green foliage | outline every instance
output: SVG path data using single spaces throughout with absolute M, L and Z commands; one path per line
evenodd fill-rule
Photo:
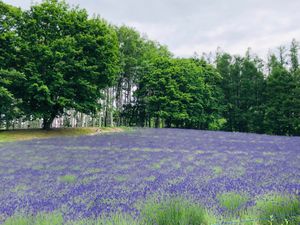
M 181 197 L 164 197 L 166 198 L 158 199 L 154 198 L 147 201 L 144 206 L 141 212 L 141 217 L 145 225 L 171 225 L 169 224 L 176 225 L 202 225 L 207 224 L 205 219 L 206 214 L 204 209 L 200 206 L 192 201 L 186 199 Z
M 209 83 L 207 76 L 212 80 L 219 79 L 215 70 L 203 62 L 192 59 L 172 59 L 165 57 L 157 57 L 149 66 L 145 75 L 139 80 L 139 88 L 136 92 L 138 99 L 139 105 L 144 105 L 145 118 L 154 119 L 155 123 L 155 127 L 160 127 L 162 121 L 166 127 L 183 127 L 207 129 L 209 125 L 219 119 L 219 109 L 217 106 L 218 93 L 213 87 L 213 83 Z
M 9 121 L 15 118 L 18 118 L 22 113 L 19 107 L 21 102 L 21 101 L 18 97 L 20 90 L 22 80 L 24 83 L 24 75 L 14 70 L 6 70 L 0 69 L 0 126 L 5 120 L 8 127 L 8 121 Z
M 27 80 L 25 87 L 26 92 L 23 98 L 27 111 L 37 117 L 44 118 L 44 128 L 49 128 L 54 118 L 58 115 L 62 114 L 64 109 L 75 109 L 80 112 L 89 113 L 95 112 L 99 107 L 97 100 L 101 97 L 100 90 L 113 84 L 118 68 L 118 45 L 116 33 L 106 22 L 96 17 L 89 20 L 87 11 L 76 8 L 70 8 L 64 1 L 56 1 L 46 0 L 40 4 L 32 6 L 29 10 L 24 12 L 22 18 L 22 23 L 18 26 L 17 30 L 22 42 L 20 46 L 20 55 L 19 57 L 23 59 L 21 69 L 26 76 Z
M 134 219 L 130 216 L 125 214 L 117 213 L 110 216 L 103 216 L 97 219 L 85 219 L 73 221 L 69 221 L 69 222 L 64 221 L 63 216 L 59 213 L 54 212 L 52 213 L 40 213 L 35 216 L 29 216 L 21 214 L 17 214 L 9 218 L 5 221 L 3 225 L 64 225 L 62 224 L 71 225 L 137 225 L 141 225 L 138 221 Z
M 293 123 L 299 113 L 296 111 L 298 107 L 294 109 L 295 98 L 292 94 L 296 84 L 294 80 L 293 75 L 285 68 L 276 60 L 271 64 L 271 73 L 267 80 L 267 91 L 266 95 L 267 97 L 265 119 L 266 132 L 278 134 L 282 135 L 287 134 L 294 134 L 294 127 Z M 285 91 L 289 89 L 289 92 Z
M 128 180 L 128 176 L 123 176 L 125 175 L 121 176 L 123 175 L 117 175 L 119 176 L 115 176 L 114 179 L 119 182 L 123 182 Z
M 118 75 L 116 85 L 116 104 L 117 110 L 116 115 L 116 120 L 118 125 L 123 124 L 131 124 L 137 121 L 132 121 L 133 116 L 130 111 L 124 110 L 124 106 L 129 106 L 131 102 L 133 88 L 139 77 L 142 76 L 142 66 L 144 50 L 145 41 L 136 30 L 125 26 L 121 26 L 116 28 L 120 48 L 120 72 Z
M 217 119 L 210 123 L 208 128 L 210 129 L 208 130 L 222 130 L 224 127 L 227 121 L 225 118 L 219 118 L 221 119 Z
M 299 198 L 295 196 L 271 193 L 258 197 L 255 206 L 246 209 L 245 205 L 248 200 L 247 195 L 231 192 L 219 194 L 218 198 L 221 206 L 227 210 L 228 214 L 223 217 L 217 217 L 210 212 L 206 210 L 192 200 L 184 197 L 172 197 L 168 196 L 162 197 L 151 197 L 139 206 L 140 216 L 134 219 L 132 216 L 119 212 L 108 215 L 103 215 L 98 218 L 91 218 L 81 219 L 74 221 L 65 221 L 61 213 L 56 212 L 48 213 L 41 212 L 36 215 L 17 214 L 5 220 L 4 225 L 60 225 L 64 224 L 69 225 L 155 225 L 201 225 L 231 223 L 245 225 L 298 225 L 300 221 L 300 202 Z
M 249 50 L 245 57 L 233 57 L 225 53 L 219 53 L 216 60 L 217 68 L 223 78 L 221 86 L 224 94 L 224 98 L 223 103 L 225 107 L 224 116 L 227 122 L 225 125 L 225 130 L 236 131 L 253 132 L 286 135 L 295 135 L 299 134 L 299 128 L 300 124 L 299 117 L 300 113 L 299 102 L 300 95 L 299 88 L 300 81 L 299 76 L 298 49 L 298 43 L 293 39 L 290 51 L 290 71 L 286 65 L 287 60 L 284 55 L 284 48 L 280 48 L 279 60 L 274 54 L 270 56 L 268 65 L 270 73 L 267 77 L 263 73 L 263 65 L 260 59 L 250 56 Z
M 155 181 L 156 179 L 156 177 L 152 175 L 151 176 L 144 178 L 144 180 L 149 181 Z
M 132 55 L 135 58 L 134 63 L 136 64 L 128 63 L 132 61 L 126 61 L 123 68 L 127 68 L 127 73 L 132 73 L 131 77 L 125 73 L 121 76 L 125 76 L 125 93 L 123 93 L 125 100 L 123 103 L 123 110 L 121 114 L 122 119 L 125 120 L 125 124 L 143 126 L 148 124 L 150 127 L 154 116 L 151 114 L 159 114 L 159 112 L 153 113 L 149 102 L 147 98 L 147 90 L 145 85 L 148 79 L 152 79 L 151 76 L 155 69 L 155 65 L 159 58 L 167 60 L 171 58 L 170 52 L 164 47 L 155 42 L 142 38 L 137 35 L 131 35 L 125 39 L 135 38 L 131 41 L 138 43 L 141 48 L 141 52 Z M 133 86 L 134 85 L 137 90 L 133 93 L 130 92 Z M 119 100 L 119 92 L 117 92 L 117 104 L 120 105 Z M 134 49 L 132 45 L 130 45 L 126 48 L 129 48 L 134 53 Z M 129 44 L 128 40 L 124 42 L 124 47 Z M 159 118 L 156 121 L 156 126 L 159 126 Z M 152 99 L 152 101 L 159 101 L 159 95 L 157 99 Z M 129 54 L 125 57 L 132 56 Z
M 247 201 L 248 203 L 249 197 L 246 195 L 233 192 L 226 192 L 228 193 L 223 193 L 218 195 L 217 197 L 221 206 L 222 207 L 227 210 L 227 215 L 231 217 L 236 216 L 240 216 L 244 214 L 246 206 Z
M 287 135 L 300 135 L 300 86 L 299 43 L 294 39 L 290 45 L 289 54 L 285 53 L 285 47 L 280 47 L 278 56 L 272 54 L 267 65 L 248 50 L 244 56 L 235 56 L 218 51 L 214 64 L 203 58 L 175 58 L 166 47 L 148 39 L 132 28 L 124 26 L 115 27 L 98 17 L 89 17 L 87 12 L 78 7 L 72 8 L 65 1 L 55 0 L 45 0 L 24 11 L 0 1 L 0 126 L 4 124 L 8 127 L 13 120 L 24 115 L 29 119 L 42 118 L 44 130 L 50 128 L 53 119 L 70 109 L 87 114 L 97 115 L 103 107 L 105 111 L 105 126 L 114 124 L 128 126 L 173 127 L 251 132 Z M 100 104 L 100 99 L 105 97 L 106 101 Z M 116 117 L 107 119 L 109 114 Z
M 9 121 L 21 115 L 21 111 L 19 107 L 20 100 L 19 97 L 23 95 L 21 93 L 22 87 L 22 82 L 24 82 L 24 75 L 16 71 L 16 57 L 18 53 L 18 44 L 21 42 L 15 30 L 19 19 L 21 15 L 21 10 L 12 6 L 6 4 L 0 1 L 0 65 L 0 127 L 5 120 L 7 128 L 9 125 Z
M 20 40 L 17 34 L 16 28 L 22 14 L 21 10 L 15 7 L 6 4 L 1 1 L 0 2 L 0 47 L 1 45 L 0 52 L 0 69 L 11 69 L 17 66 L 16 62 L 18 61 L 17 57 L 16 57 L 18 52 L 18 48 L 17 48 L 20 43 Z
M 290 57 L 291 71 L 293 72 L 297 72 L 295 71 L 299 70 L 299 61 L 298 57 L 299 43 L 294 39 L 293 39 L 291 44 L 290 51 Z
M 59 177 L 59 181 L 67 183 L 72 183 L 76 182 L 77 177 L 73 175 L 66 175 Z
M 35 216 L 28 216 L 20 214 L 20 215 L 17 214 L 12 217 L 8 218 L 4 223 L 4 225 L 62 225 L 63 223 L 63 218 L 61 214 L 59 213 L 40 213 Z
M 255 211 L 254 211 L 260 221 L 260 225 L 270 225 L 268 224 L 277 225 L 286 224 L 287 220 L 289 225 L 298 225 L 300 222 L 300 203 L 299 199 L 295 196 L 284 195 L 278 194 L 268 194 L 260 197 L 256 202 Z
M 241 57 L 237 56 L 233 57 L 226 53 L 218 54 L 216 62 L 218 71 L 223 77 L 221 85 L 224 95 L 223 103 L 225 108 L 224 112 L 224 117 L 227 121 L 225 129 L 230 131 L 255 132 L 264 132 L 262 125 L 264 116 L 264 110 L 263 106 L 264 102 L 264 96 L 263 92 L 265 87 L 265 82 L 262 70 L 262 62 L 257 58 L 250 57 L 250 52 L 248 51 L 245 57 Z
M 223 171 L 222 167 L 218 166 L 214 166 L 216 167 L 213 167 L 213 172 L 215 175 L 219 175 L 223 173 Z
M 139 223 L 134 219 L 130 216 L 125 214 L 117 213 L 116 214 L 109 216 L 103 216 L 97 219 L 86 219 L 77 221 L 73 221 L 69 223 L 66 224 L 68 225 L 143 225 Z

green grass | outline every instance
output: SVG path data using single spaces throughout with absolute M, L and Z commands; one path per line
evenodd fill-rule
M 213 173 L 216 175 L 220 175 L 224 172 L 223 171 L 222 167 L 218 166 L 214 166 L 216 167 L 213 167 Z
M 219 204 L 220 204 L 222 208 L 226 209 L 227 213 L 227 216 L 231 217 L 231 218 L 235 216 L 240 216 L 246 211 L 245 206 L 249 199 L 249 198 L 246 194 L 242 194 L 233 192 L 226 192 L 228 193 L 219 194 L 217 197 L 218 201 L 219 199 Z
M 145 177 L 144 180 L 147 181 L 155 181 L 156 179 L 156 177 L 152 175 L 151 176 Z
M 59 181 L 61 182 L 68 183 L 75 183 L 77 179 L 77 177 L 73 175 L 67 175 L 59 177 Z
M 134 219 L 130 216 L 125 214 L 118 213 L 114 215 L 110 216 L 103 216 L 97 219 L 83 219 L 75 221 L 71 221 L 65 222 L 63 218 L 62 214 L 53 212 L 55 213 L 39 213 L 38 215 L 34 216 L 28 216 L 21 214 L 17 214 L 12 217 L 11 217 L 5 221 L 3 225 L 141 225 Z
M 12 190 L 12 192 L 19 192 L 26 191 L 28 188 L 26 185 L 23 184 L 15 186 Z
M 201 206 L 194 202 L 190 200 L 180 197 L 163 197 L 162 199 L 154 198 L 148 199 L 142 208 L 141 212 L 142 218 L 142 224 L 149 225 L 202 225 L 207 224 L 205 220 L 205 210 Z
M 160 169 L 161 167 L 161 163 L 153 163 L 151 166 L 151 168 L 156 169 Z
M 62 225 L 63 223 L 63 218 L 61 214 L 57 213 L 39 213 L 38 215 L 34 216 L 28 216 L 20 214 L 18 216 L 18 214 L 14 216 L 7 219 L 4 223 L 4 225 Z
M 261 195 L 257 200 L 255 206 L 248 209 L 237 217 L 217 217 L 202 207 L 191 199 L 182 197 L 173 197 L 167 196 L 159 198 L 157 195 L 145 201 L 138 207 L 141 213 L 139 218 L 134 218 L 130 215 L 119 213 L 102 216 L 96 219 L 82 219 L 75 221 L 64 221 L 62 214 L 57 212 L 49 213 L 40 213 L 35 216 L 20 214 L 16 214 L 5 221 L 3 225 L 93 225 L 208 225 L 225 224 L 248 225 L 300 225 L 300 200 L 295 196 L 276 194 Z M 238 211 L 242 205 L 246 202 L 247 196 L 232 192 L 219 195 L 220 204 L 230 210 Z
M 116 132 L 126 131 L 130 131 L 130 129 L 128 128 L 109 128 L 111 127 L 101 128 L 91 127 L 89 128 L 63 128 L 47 130 L 37 129 L 27 129 L 13 130 L 5 131 L 1 130 L 0 133 L 0 143 L 3 142 L 9 142 L 27 140 L 35 139 L 48 138 L 66 136 L 74 136 L 89 135 L 101 133 Z
M 130 178 L 128 176 L 120 175 L 116 176 L 115 175 L 114 179 L 119 182 L 124 182 L 128 180 Z
M 283 224 L 294 225 L 300 225 L 300 201 L 297 197 L 288 195 L 276 194 L 267 194 L 262 196 L 257 199 L 256 204 L 254 208 L 254 213 L 260 221 L 260 225 L 279 225 Z
M 125 214 L 117 213 L 117 214 L 110 216 L 104 216 L 97 219 L 85 219 L 77 221 L 73 221 L 65 224 L 70 225 L 139 225 L 137 221 L 135 220 L 130 216 Z

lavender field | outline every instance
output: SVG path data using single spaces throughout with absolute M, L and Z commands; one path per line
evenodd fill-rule
M 0 145 L 0 222 L 18 212 L 33 214 L 40 212 L 60 211 L 66 220 L 74 220 L 80 218 L 94 218 L 106 213 L 121 211 L 135 216 L 139 214 L 139 206 L 145 199 L 154 195 L 162 195 L 166 194 L 190 196 L 207 208 L 219 215 L 224 214 L 224 209 L 219 203 L 217 196 L 221 193 L 234 192 L 247 194 L 249 198 L 246 205 L 251 205 L 257 196 L 270 192 L 295 194 L 299 196 L 300 190 L 300 138 L 237 133 L 171 129 L 138 129 L 131 132 L 119 133 L 71 138 L 58 138 L 27 141 L 4 144 Z

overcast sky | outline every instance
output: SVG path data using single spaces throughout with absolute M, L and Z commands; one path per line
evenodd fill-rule
M 244 54 L 245 50 L 249 47 L 261 56 L 266 56 L 269 49 L 274 49 L 281 45 L 287 45 L 294 38 L 300 41 L 300 0 L 66 0 L 71 5 L 78 5 L 82 8 L 86 8 L 90 14 L 98 14 L 110 22 L 119 25 L 124 24 L 135 28 L 142 33 L 147 34 L 148 37 L 168 46 L 171 51 L 177 56 L 191 56 L 195 52 L 199 53 L 214 51 L 219 47 L 233 54 Z M 30 0 L 2 0 L 6 3 L 24 8 L 28 8 L 34 2 L 39 2 Z

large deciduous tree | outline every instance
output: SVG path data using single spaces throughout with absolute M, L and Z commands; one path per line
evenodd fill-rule
M 97 17 L 89 19 L 86 11 L 75 8 L 70 8 L 64 1 L 50 0 L 46 0 L 40 4 L 32 6 L 30 10 L 24 12 L 21 23 L 18 28 L 19 35 L 22 40 L 21 50 L 22 66 L 22 71 L 25 73 L 27 80 L 25 84 L 26 94 L 22 97 L 25 104 L 25 109 L 34 116 L 43 118 L 43 129 L 49 129 L 54 118 L 63 113 L 64 109 L 74 109 L 80 112 L 87 113 L 94 113 L 99 107 L 97 100 L 101 97 L 100 90 L 112 84 L 118 69 L 118 44 L 117 37 L 113 29 L 104 21 Z
M 18 46 L 20 42 L 17 32 L 17 24 L 22 14 L 21 10 L 12 6 L 5 4 L 0 0 L 0 126 L 5 120 L 7 128 L 9 125 L 9 121 L 21 115 L 21 112 L 19 107 L 21 102 L 20 98 L 22 95 L 22 83 L 24 80 L 24 75 L 14 69 L 18 68 L 18 60 L 17 56 L 19 51 Z
M 171 127 L 176 127 L 195 128 L 208 129 L 210 124 L 216 122 L 220 117 L 217 98 L 220 93 L 214 86 L 220 78 L 213 67 L 208 66 L 205 62 L 192 59 L 173 59 L 166 57 L 157 57 L 149 66 L 146 73 L 140 80 L 138 89 L 136 93 L 138 100 L 142 102 L 140 105 L 144 105 L 146 116 L 149 120 L 153 119 L 156 128 L 162 126 Z
M 6 70 L 0 69 L 0 125 L 5 121 L 7 129 L 9 126 L 9 122 L 14 119 L 22 115 L 22 113 L 20 110 L 20 105 L 22 102 L 21 98 L 17 98 L 20 92 L 20 88 L 25 79 L 24 74 L 20 73 L 15 70 Z

